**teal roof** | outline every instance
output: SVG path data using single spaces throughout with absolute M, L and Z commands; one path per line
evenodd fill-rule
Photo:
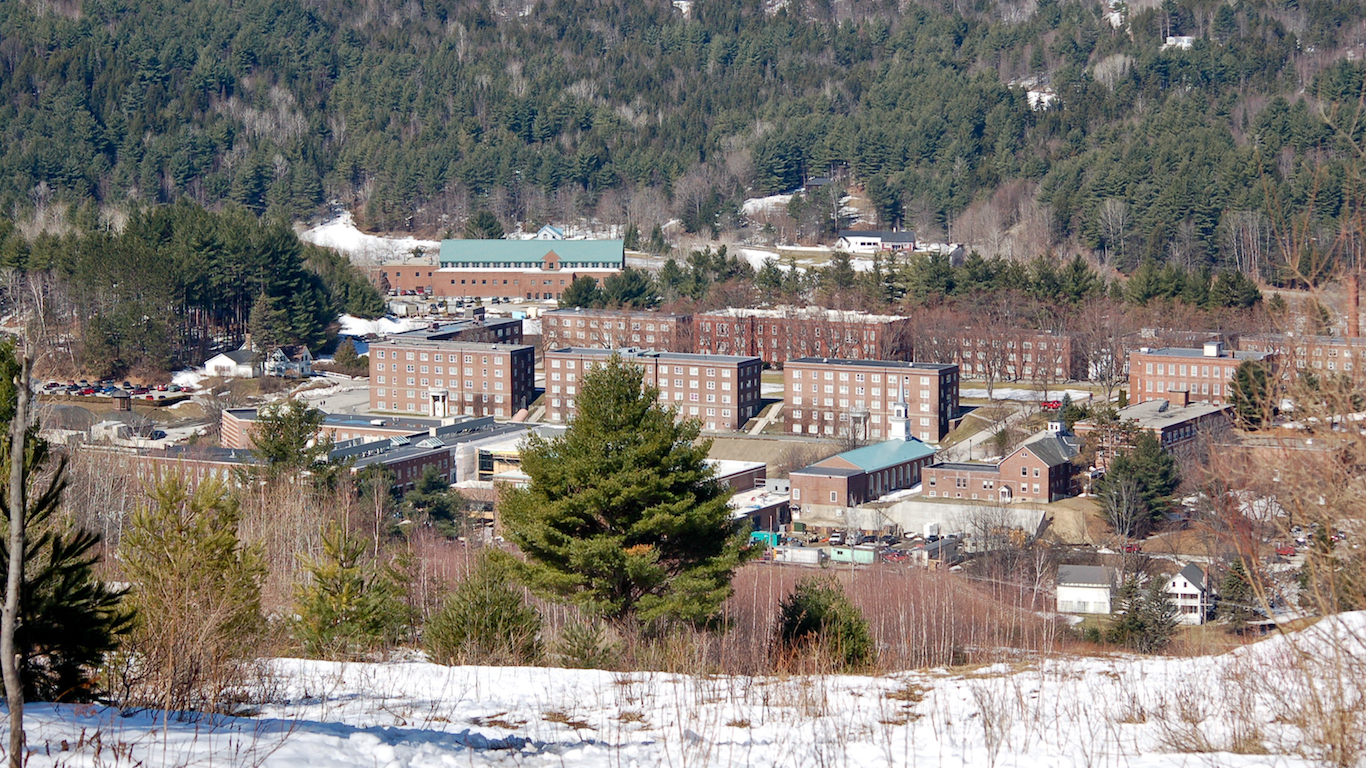
M 624 241 L 620 240 L 445 240 L 441 243 L 439 260 L 442 268 L 463 265 L 478 267 L 505 267 L 511 264 L 537 269 L 549 253 L 554 252 L 560 259 L 562 267 L 582 267 L 586 264 L 599 264 L 606 268 L 619 268 L 624 266 Z
M 933 456 L 936 452 L 934 448 L 918 440 L 890 440 L 838 454 L 835 458 L 846 460 L 866 472 L 873 472 L 910 461 Z

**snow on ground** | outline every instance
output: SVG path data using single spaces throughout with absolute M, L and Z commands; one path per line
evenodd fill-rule
M 385 335 L 403 332 L 426 326 L 427 321 L 417 318 L 397 318 L 385 316 L 375 320 L 367 320 L 344 314 L 338 319 L 341 326 L 340 334 L 347 336 L 365 336 L 370 334 Z
M 992 400 L 1037 401 L 1043 400 L 1043 393 L 1039 391 L 1014 388 L 994 387 L 992 393 Z M 1054 400 L 1061 400 L 1064 394 L 1069 395 L 1074 402 L 1087 401 L 1093 396 L 1091 392 L 1086 391 L 1067 389 L 1069 390 L 1049 390 L 1047 399 Z M 988 397 L 986 388 L 978 389 L 960 389 L 960 398 L 985 399 Z
M 192 368 L 173 372 L 171 383 L 175 384 L 184 388 L 198 389 L 201 383 L 207 376 L 207 372 L 202 368 Z
M 782 395 L 785 391 L 785 385 L 781 383 L 775 383 L 761 382 L 761 395 Z
M 272 703 L 261 705 L 254 717 L 180 721 L 146 709 L 127 715 L 96 706 L 31 705 L 27 710 L 31 765 L 244 765 L 274 767 L 578 766 L 585 768 L 628 766 L 1120 766 L 1132 768 L 1167 766 L 1307 766 L 1321 753 L 1302 708 L 1309 687 L 1331 699 L 1332 683 L 1347 683 L 1347 715 L 1362 677 L 1356 668 L 1320 678 L 1335 665 L 1361 657 L 1366 621 L 1359 612 L 1321 621 L 1298 635 L 1277 637 L 1221 656 L 1192 658 L 1076 657 L 1001 663 L 965 672 L 940 670 L 873 676 L 736 677 L 509 667 L 444 667 L 417 661 L 372 664 L 275 659 Z
M 334 248 L 350 255 L 377 261 L 412 258 L 414 249 L 422 249 L 430 254 L 434 253 L 441 247 L 438 241 L 417 239 L 412 237 L 393 238 L 373 235 L 363 232 L 356 227 L 351 213 L 343 211 L 333 218 L 300 234 L 301 239 L 320 246 Z
M 742 211 L 744 215 L 749 216 L 775 211 L 785 210 L 792 199 L 793 194 L 778 194 L 765 197 L 746 199 L 742 205 Z

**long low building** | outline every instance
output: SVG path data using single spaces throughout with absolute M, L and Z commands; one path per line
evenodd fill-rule
M 396 265 L 383 271 L 382 275 L 391 288 L 445 297 L 489 298 L 502 297 L 532 300 L 559 299 L 576 277 L 589 277 L 600 283 L 625 267 L 625 244 L 620 240 L 499 240 L 445 240 L 441 243 L 439 265 Z
M 680 417 L 700 419 L 706 431 L 731 431 L 739 429 L 758 412 L 760 405 L 760 376 L 763 362 L 757 357 L 656 352 L 645 352 L 634 349 L 609 350 L 572 347 L 546 351 L 544 365 L 546 380 L 545 387 L 546 421 L 553 424 L 569 423 L 577 411 L 576 400 L 583 377 L 593 366 L 603 364 L 615 354 L 644 369 L 644 385 L 658 387 L 660 404 L 676 406 Z
M 1061 422 L 1052 422 L 1049 430 L 1031 436 L 998 462 L 937 462 L 924 470 L 923 495 L 932 498 L 948 498 L 1003 502 L 1026 501 L 1046 503 L 1073 495 L 1073 480 L 1075 469 L 1071 461 L 1079 452 L 1077 438 L 1066 432 Z
M 1113 421 L 1099 422 L 1089 419 L 1076 422 L 1074 428 L 1078 436 L 1090 442 L 1095 448 L 1097 466 L 1106 467 L 1110 458 L 1122 449 L 1128 447 L 1127 430 L 1145 431 L 1155 435 L 1165 450 L 1182 459 L 1190 458 L 1203 442 L 1221 441 L 1227 437 L 1233 428 L 1233 406 L 1201 402 L 1173 401 L 1162 399 L 1140 402 L 1118 410 Z
M 922 470 L 933 462 L 935 448 L 911 437 L 904 403 L 897 403 L 892 426 L 891 439 L 838 454 L 790 474 L 792 512 L 822 518 L 838 518 L 853 508 L 899 490 L 910 488 L 920 483 Z

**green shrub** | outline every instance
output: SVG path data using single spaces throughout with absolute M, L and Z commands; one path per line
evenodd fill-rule
M 618 665 L 621 655 L 621 647 L 609 640 L 605 626 L 599 621 L 573 623 L 565 627 L 555 648 L 560 663 L 563 667 L 578 669 L 613 669 Z
M 775 640 L 779 664 L 788 664 L 802 656 L 814 657 L 830 662 L 837 668 L 846 670 L 867 667 L 876 661 L 876 653 L 867 622 L 857 607 L 852 604 L 838 584 L 831 577 L 810 577 L 799 582 L 793 592 L 781 602 Z
M 332 659 L 352 658 L 397 645 L 410 625 L 410 613 L 401 577 L 393 568 L 366 557 L 367 544 L 339 525 L 323 533 L 323 551 L 320 556 L 301 558 L 310 578 L 295 588 L 295 604 L 298 617 L 294 625 L 294 634 L 311 657 Z
M 542 623 L 540 614 L 526 603 L 523 592 L 510 584 L 504 569 L 484 558 L 465 580 L 448 597 L 443 607 L 429 622 L 424 637 L 427 652 L 433 661 L 443 664 L 533 664 L 541 658 L 540 634 Z

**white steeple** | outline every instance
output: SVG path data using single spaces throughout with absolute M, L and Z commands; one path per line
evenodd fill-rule
M 908 407 L 904 395 L 904 387 L 899 378 L 898 389 L 898 398 L 893 407 L 893 412 L 889 419 L 889 439 L 894 440 L 911 441 L 910 421 L 908 413 Z

